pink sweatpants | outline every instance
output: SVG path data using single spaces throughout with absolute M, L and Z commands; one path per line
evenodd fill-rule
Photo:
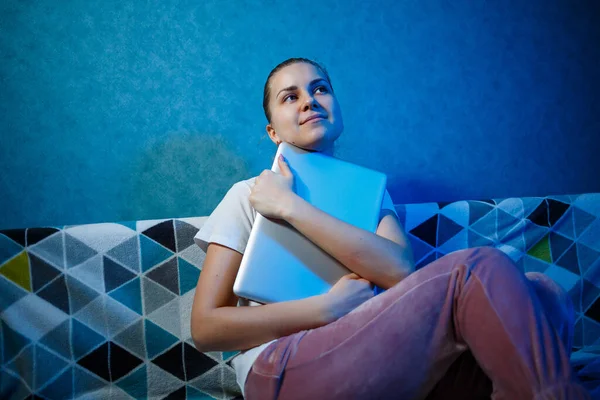
M 254 363 L 245 384 L 246 400 L 289 399 L 471 399 L 486 398 L 514 400 L 527 399 L 588 399 L 589 395 L 578 382 L 569 363 L 574 314 L 572 303 L 564 290 L 543 274 L 523 274 L 505 254 L 493 248 L 482 247 L 454 252 L 424 267 L 385 292 L 373 298 L 342 318 L 328 325 L 281 338 L 266 348 Z

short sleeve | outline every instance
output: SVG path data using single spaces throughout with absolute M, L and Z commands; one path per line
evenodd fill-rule
M 206 221 L 194 238 L 195 243 L 206 253 L 209 243 L 217 243 L 239 252 L 243 254 L 246 247 L 255 217 L 255 212 L 249 201 L 250 190 L 250 186 L 247 182 L 243 181 L 233 185 Z
M 389 193 L 386 188 L 382 202 L 382 206 L 381 207 L 382 215 L 384 210 L 388 210 L 392 211 L 398 218 L 398 215 L 395 209 L 393 202 Z

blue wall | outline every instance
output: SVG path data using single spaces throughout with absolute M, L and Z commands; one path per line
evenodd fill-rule
M 389 173 L 391 195 L 397 203 L 600 191 L 598 140 L 600 133 L 600 15 L 598 1 L 508 0 L 495 2 L 443 1 L 336 2 L 223 0 L 183 1 L 32 1 L 8 0 L 0 1 L 0 228 L 207 215 L 234 182 L 251 177 L 270 165 L 275 148 L 265 135 L 261 105 L 262 85 L 271 68 L 288 57 L 301 56 L 317 59 L 327 65 L 343 110 L 346 130 L 340 141 L 337 156 Z

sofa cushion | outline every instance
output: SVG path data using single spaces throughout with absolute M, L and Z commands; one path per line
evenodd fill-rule
M 230 362 L 236 352 L 199 353 L 191 340 L 189 318 L 195 287 L 205 255 L 192 241 L 206 217 L 7 230 L 0 232 L 0 398 L 21 399 L 32 393 L 51 398 L 163 398 L 167 396 L 198 398 L 234 398 L 240 394 Z M 412 243 L 418 268 L 456 249 L 485 245 L 497 247 L 511 256 L 522 270 L 543 272 L 564 287 L 572 297 L 577 312 L 572 362 L 587 387 L 595 391 L 600 381 L 600 194 L 419 204 L 395 206 Z

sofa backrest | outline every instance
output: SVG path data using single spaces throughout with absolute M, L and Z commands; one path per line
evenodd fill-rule
M 190 312 L 196 284 L 205 255 L 193 242 L 193 237 L 207 217 L 188 218 L 7 230 L 0 232 L 0 355 L 2 362 L 0 373 L 0 398 L 20 399 L 31 393 L 53 398 L 163 398 L 168 395 L 204 398 L 232 398 L 240 395 L 230 361 L 236 352 L 200 353 L 194 349 L 190 331 Z M 510 255 L 524 271 L 543 271 L 568 290 L 576 307 L 577 319 L 574 342 L 576 350 L 585 350 L 600 339 L 600 193 L 587 195 L 420 204 L 396 206 L 400 219 L 408 233 L 419 268 L 453 250 L 484 245 L 497 247 Z

